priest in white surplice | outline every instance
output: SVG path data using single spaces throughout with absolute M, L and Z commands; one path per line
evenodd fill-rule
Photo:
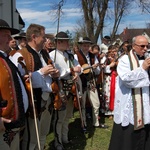
M 150 64 L 150 58 L 144 58 L 144 55 L 147 50 L 148 46 L 148 41 L 145 37 L 140 35 L 133 38 L 132 45 L 132 50 L 130 50 L 129 54 L 124 56 L 120 58 L 117 69 L 118 76 L 116 86 L 115 108 L 114 109 L 114 124 L 112 132 L 111 140 L 110 141 L 109 150 L 149 150 L 150 144 L 150 108 L 149 85 L 150 83 L 149 78 L 148 71 Z

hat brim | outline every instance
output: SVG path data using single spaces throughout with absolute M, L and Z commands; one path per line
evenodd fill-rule
M 1 29 L 6 29 L 10 31 L 11 33 L 11 35 L 18 34 L 20 31 L 18 29 L 12 28 L 0 28 Z
M 18 34 L 20 31 L 19 30 L 14 28 L 10 28 L 4 27 L 5 28 L 0 28 L 1 29 L 6 29 L 10 31 L 11 33 L 11 35 Z
M 55 40 L 71 40 L 68 38 L 57 38 L 56 36 Z
M 108 41 L 112 41 L 111 40 L 110 38 L 104 38 L 106 37 L 102 38 Z
M 11 34 L 11 35 L 18 34 L 20 31 L 18 29 L 10 28 Z
M 89 43 L 90 44 L 94 44 L 92 42 L 86 41 L 81 41 L 83 42 L 78 42 L 78 44 Z
M 15 36 L 14 39 L 18 40 L 19 39 L 26 38 L 26 36 Z

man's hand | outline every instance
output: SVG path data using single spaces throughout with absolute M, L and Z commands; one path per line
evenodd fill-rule
M 23 77 L 25 82 L 28 82 L 29 80 L 29 75 L 24 75 L 24 77 Z
M 142 66 L 143 69 L 146 70 L 150 67 L 150 57 L 148 58 L 146 58 L 143 63 Z
M 95 69 L 99 66 L 99 63 L 95 64 L 94 65 L 93 63 L 92 68 Z
M 58 70 L 54 68 L 53 65 L 49 64 L 50 65 L 45 66 L 39 70 L 44 74 L 42 75 L 46 75 L 50 74 L 51 76 L 53 74 Z
M 117 63 L 113 61 L 109 64 L 110 68 L 115 66 L 116 64 Z
M 55 69 L 55 71 L 53 71 L 49 74 L 53 77 L 51 78 L 59 78 L 60 76 L 60 74 L 59 70 Z
M 4 131 L 5 130 L 4 121 L 6 123 L 10 123 L 12 121 L 10 119 L 6 119 L 2 117 L 0 117 L 0 131 Z
M 73 69 L 74 72 L 79 73 L 81 72 L 81 67 L 79 66 L 75 66 Z
M 78 75 L 76 74 L 74 75 L 72 80 L 75 81 L 79 80 L 78 79 Z
M 100 56 L 101 59 L 105 56 L 107 55 L 105 53 L 101 53 Z

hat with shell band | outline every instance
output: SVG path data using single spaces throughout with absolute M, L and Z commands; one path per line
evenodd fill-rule
M 18 40 L 19 39 L 26 38 L 26 33 L 22 32 L 22 33 L 17 34 L 19 35 L 14 36 L 14 39 Z
M 60 32 L 56 34 L 55 39 L 56 40 L 69 40 L 70 39 L 68 35 L 66 35 L 68 34 L 64 32 Z
M 89 43 L 92 44 L 91 40 L 87 37 L 80 37 L 78 43 L 79 44 L 85 43 Z
M 1 19 L 0 20 L 0 29 L 6 29 L 10 31 L 11 32 L 11 36 L 12 35 L 16 34 L 20 32 L 18 29 L 12 28 L 9 26 L 7 22 Z

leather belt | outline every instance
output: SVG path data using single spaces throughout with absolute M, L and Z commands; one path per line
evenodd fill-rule
M 63 86 L 63 90 L 66 91 L 71 91 L 73 83 L 73 80 L 69 79 L 70 80 L 62 80 Z

